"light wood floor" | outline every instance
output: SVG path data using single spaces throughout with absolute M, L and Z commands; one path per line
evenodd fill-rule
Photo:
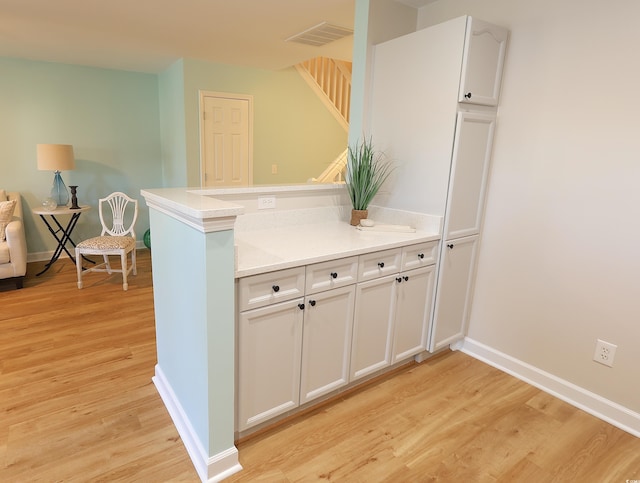
M 429 481 L 510 482 L 622 482 L 640 478 L 640 440 L 463 354 L 450 353 L 406 370 L 239 445 L 240 459 L 245 470 L 228 481 L 300 482 L 311 481 L 354 482 L 425 482 Z M 16 291 L 9 285 L 0 283 L 0 482 L 198 481 L 197 474 L 151 381 L 156 360 L 150 259 L 146 250 L 139 252 L 139 275 L 131 278 L 128 292 L 123 292 L 119 275 L 88 274 L 83 291 L 75 287 L 75 267 L 67 260 L 57 262 L 43 277 L 33 276 L 44 264 L 30 264 L 24 289 Z

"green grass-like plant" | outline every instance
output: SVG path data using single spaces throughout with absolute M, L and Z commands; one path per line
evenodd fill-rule
M 384 182 L 388 177 L 393 169 L 383 158 L 382 153 L 375 151 L 371 138 L 369 139 L 355 145 L 356 146 L 349 146 L 347 164 L 346 183 L 349 196 L 354 210 L 367 210 L 368 206 Z

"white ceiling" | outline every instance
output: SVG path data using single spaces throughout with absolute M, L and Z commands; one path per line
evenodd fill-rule
M 179 58 L 189 58 L 269 69 L 280 69 L 317 56 L 325 56 L 345 60 L 352 60 L 352 36 L 318 47 L 285 42 L 286 38 L 325 21 L 343 27 L 353 28 L 355 0 L 0 0 L 0 57 L 12 57 L 147 72 L 161 72 Z M 417 9 L 436 0 L 394 0 Z
M 161 72 L 179 58 L 189 58 L 270 69 L 280 69 L 319 55 L 351 60 L 352 36 L 318 47 L 285 42 L 286 38 L 325 21 L 348 28 L 353 28 L 355 0 L 0 0 L 0 57 L 13 57 L 146 72 Z

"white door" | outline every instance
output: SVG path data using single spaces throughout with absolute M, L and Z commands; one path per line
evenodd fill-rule
M 432 309 L 432 303 L 435 278 L 435 265 L 428 266 L 404 272 L 399 275 L 397 302 L 393 346 L 393 363 L 398 362 L 426 350 L 428 331 Z
M 391 359 L 393 322 L 395 317 L 396 281 L 397 274 L 384 277 L 357 284 L 356 295 L 356 306 L 354 318 L 352 351 L 351 356 L 351 380 L 357 379 L 390 365 Z
M 473 112 L 458 112 L 448 191 L 447 212 L 444 230 L 445 240 L 478 234 L 481 226 L 488 172 L 490 163 L 495 123 L 495 115 Z
M 201 145 L 202 168 L 201 183 L 203 187 L 237 187 L 248 186 L 252 183 L 251 152 L 251 98 L 247 96 L 235 96 L 231 94 L 221 94 L 217 95 L 202 95 L 201 100 L 202 119 Z
M 474 276 L 474 269 L 479 236 L 477 235 L 460 239 L 445 241 L 442 248 L 438 278 L 436 299 L 433 320 L 428 350 L 433 352 L 462 339 L 465 335 L 467 322 L 471 305 L 471 300 Z
M 355 284 L 307 296 L 305 300 L 300 396 L 300 405 L 347 384 L 349 380 L 349 369 L 355 296 Z
M 299 405 L 300 369 L 302 338 L 303 310 L 298 306 L 303 303 L 303 298 L 246 311 L 240 313 L 238 325 L 238 430 L 241 431 L 294 408 Z
M 459 93 L 458 98 L 459 102 L 493 106 L 497 106 L 501 85 L 501 81 L 508 34 L 508 30 L 473 18 L 468 16 Z

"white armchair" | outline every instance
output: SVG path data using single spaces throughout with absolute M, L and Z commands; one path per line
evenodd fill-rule
M 5 230 L 6 238 L 4 242 L 0 236 L 0 279 L 14 278 L 17 290 L 22 288 L 27 265 L 27 253 L 26 238 L 24 228 L 22 207 L 19 193 L 15 192 L 6 192 L 0 189 L 0 201 L 4 201 L 17 200 L 11 221 L 7 225 Z

